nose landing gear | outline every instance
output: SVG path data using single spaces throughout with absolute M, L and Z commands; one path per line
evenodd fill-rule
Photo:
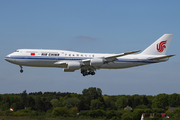
M 20 64 L 20 69 L 21 67 L 20 72 L 23 73 L 23 68 Z

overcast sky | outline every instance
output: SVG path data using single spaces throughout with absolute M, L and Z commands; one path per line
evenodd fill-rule
M 100 87 L 104 94 L 113 95 L 120 95 L 122 94 L 131 95 L 135 94 L 156 95 L 160 93 L 164 93 L 169 94 L 176 93 L 180 94 L 180 58 L 179 54 L 180 50 L 180 0 L 145 0 L 76 0 L 22 0 L 1 0 L 0 3 L 0 94 L 9 93 L 22 93 L 25 89 L 28 93 L 41 91 L 44 92 L 72 92 L 81 94 L 83 89 L 91 87 Z M 73 73 L 65 73 L 62 68 L 46 68 L 24 67 L 24 73 L 20 73 L 20 67 L 4 60 L 5 56 L 13 52 L 17 49 L 25 48 L 26 49 L 53 49 L 70 50 L 80 52 L 107 53 L 119 53 L 137 50 L 143 50 L 151 44 L 165 33 L 170 33 L 174 35 L 168 50 L 166 54 L 176 54 L 176 56 L 171 58 L 167 62 L 143 66 L 125 69 L 113 70 L 97 70 L 95 76 L 89 76 L 83 77 L 79 70 Z

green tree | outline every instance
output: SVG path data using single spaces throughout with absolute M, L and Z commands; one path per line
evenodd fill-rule
M 35 102 L 34 98 L 30 96 L 31 97 L 28 96 L 27 98 L 26 107 L 31 107 L 33 110 L 35 107 Z
M 136 97 L 133 102 L 133 106 L 131 107 L 136 108 L 136 106 L 140 105 L 141 103 L 141 101 L 139 97 Z
M 100 97 L 102 97 L 102 90 L 99 88 L 93 87 L 89 87 L 91 88 L 85 89 L 82 91 L 85 101 L 90 105 L 90 103 L 91 101 L 99 98 Z
M 153 102 L 152 106 L 154 107 L 161 108 L 166 108 L 164 107 L 168 106 L 168 95 L 164 93 L 163 94 L 159 94 L 154 98 L 152 102 Z
M 155 108 L 154 110 L 153 108 L 153 113 L 165 113 L 167 111 L 165 109 L 159 108 Z
M 54 108 L 57 107 L 58 103 L 59 105 L 59 100 L 57 99 L 53 99 L 50 101 Z
M 103 97 L 102 96 L 97 99 L 102 103 L 102 107 L 103 105 L 105 110 L 106 108 L 106 104 Z
M 179 95 L 175 93 L 171 95 L 169 95 L 168 100 L 170 108 L 171 107 L 176 107 L 180 106 L 180 95 Z
M 80 100 L 78 98 L 74 97 L 70 98 L 67 98 L 63 103 L 63 105 L 69 108 L 76 107 L 78 107 L 80 103 Z
M 61 116 L 66 117 L 70 116 L 69 112 L 67 107 L 57 107 L 53 109 L 52 114 L 52 115 L 57 116 Z
M 78 108 L 76 107 L 74 107 L 70 109 L 70 114 L 74 116 L 76 116 L 78 112 Z
M 121 120 L 133 120 L 133 118 L 130 113 L 125 113 L 121 116 Z
M 176 114 L 180 114 L 180 108 L 175 108 L 177 109 L 174 109 L 172 113 L 175 115 Z
M 91 101 L 91 107 L 90 105 L 91 110 L 95 110 L 100 109 L 104 110 L 105 108 L 104 104 L 102 102 L 97 99 Z
M 45 112 L 53 107 L 51 103 L 49 103 L 51 102 L 45 99 L 47 98 L 43 97 L 40 97 L 42 98 L 38 97 L 36 101 L 36 102 L 35 106 L 36 110 L 40 111 L 44 111 Z
M 35 107 L 37 111 L 38 110 L 42 111 L 44 106 L 44 104 L 40 97 L 38 97 L 36 101 Z
M 147 106 L 149 103 L 148 99 L 147 98 L 145 95 L 143 95 L 142 104 Z
M 2 107 L 2 111 L 9 110 L 10 109 L 10 105 L 9 102 L 7 102 L 3 104 Z
M 124 96 L 118 96 L 117 101 L 116 100 L 115 104 L 118 109 L 121 109 L 127 106 L 127 101 L 128 101 L 127 97 L 123 95 Z
M 116 116 L 116 112 L 113 110 L 109 111 L 107 111 L 106 114 L 106 119 L 111 119 Z
M 127 105 L 131 107 L 133 107 L 133 103 L 134 99 L 135 98 L 131 97 L 128 99 Z
M 21 92 L 21 97 L 26 97 L 27 95 L 26 90 L 24 90 L 22 94 Z
M 0 103 L 3 99 L 3 97 L 0 93 Z
M 146 109 L 147 107 L 147 106 L 143 104 L 143 105 L 136 106 L 136 109 Z
M 78 109 L 81 110 L 89 110 L 90 108 L 89 103 L 87 103 L 83 96 L 81 96 L 79 97 L 80 101 Z
M 140 120 L 141 118 L 142 113 L 144 113 L 144 110 L 140 109 L 135 109 L 133 112 L 133 119 L 136 120 Z
M 3 101 L 3 103 L 7 103 L 11 104 L 10 95 L 6 95 L 8 96 L 4 96 Z
M 103 110 L 97 109 L 99 110 L 92 110 L 88 111 L 87 116 L 89 116 L 95 118 L 104 117 L 105 115 L 105 111 Z
M 180 118 L 180 108 L 177 108 L 173 110 L 172 115 L 174 118 Z

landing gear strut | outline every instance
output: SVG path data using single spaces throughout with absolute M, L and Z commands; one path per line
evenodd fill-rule
M 81 70 L 81 72 L 83 76 L 90 75 L 95 75 L 95 72 L 92 70 Z
M 21 67 L 20 72 L 23 73 L 23 68 L 20 64 L 20 69 Z

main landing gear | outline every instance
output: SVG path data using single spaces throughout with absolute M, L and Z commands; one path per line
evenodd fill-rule
M 20 72 L 23 73 L 23 68 L 20 64 L 20 69 L 21 67 Z
M 95 75 L 95 72 L 92 70 L 81 70 L 81 72 L 83 76 L 90 75 Z

